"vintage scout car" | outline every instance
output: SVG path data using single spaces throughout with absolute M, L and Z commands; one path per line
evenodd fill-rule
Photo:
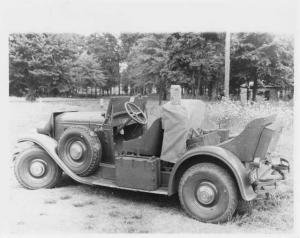
M 56 186 L 59 182 L 63 172 L 80 183 L 166 195 L 170 196 L 177 193 L 183 208 L 189 216 L 203 222 L 218 223 L 228 221 L 234 215 L 239 200 L 250 201 L 256 198 L 258 194 L 268 191 L 280 180 L 284 179 L 284 171 L 289 169 L 289 162 L 279 157 L 279 161 L 275 165 L 271 159 L 271 152 L 275 148 L 280 132 L 274 125 L 275 115 L 252 120 L 239 135 L 231 137 L 228 130 L 215 130 L 205 131 L 202 124 L 205 113 L 205 106 L 203 102 L 198 100 L 183 100 L 178 104 L 174 104 L 171 100 L 162 106 L 161 115 L 147 128 L 146 97 L 117 97 L 111 99 L 106 112 L 90 112 L 70 111 L 53 113 L 44 127 L 37 129 L 37 133 L 19 139 L 17 143 L 30 142 L 31 146 L 14 154 L 14 169 L 16 178 L 21 185 L 28 189 L 51 188 Z

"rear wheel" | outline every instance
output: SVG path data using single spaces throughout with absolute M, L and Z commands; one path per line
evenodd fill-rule
M 58 152 L 59 156 L 70 169 L 75 173 L 80 176 L 87 176 L 93 173 L 97 169 L 99 165 L 102 152 L 100 140 L 96 134 L 88 128 L 81 126 L 67 128 L 60 138 L 58 144 Z
M 229 221 L 237 208 L 238 199 L 238 195 L 235 183 L 229 173 L 223 168 L 217 165 L 210 163 L 201 163 L 193 166 L 184 173 L 180 181 L 178 191 L 181 204 L 186 213 L 192 217 L 202 222 L 219 223 Z
M 30 189 L 51 188 L 56 186 L 60 180 L 62 173 L 62 171 L 49 155 L 41 148 L 37 146 L 33 146 L 24 150 L 24 151 L 17 155 L 14 161 L 14 170 L 17 181 L 24 187 Z

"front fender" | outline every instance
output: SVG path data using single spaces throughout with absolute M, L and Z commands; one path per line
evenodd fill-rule
M 89 178 L 81 177 L 72 172 L 63 162 L 59 157 L 57 154 L 56 150 L 57 146 L 57 141 L 47 135 L 41 134 L 35 133 L 37 134 L 32 134 L 19 139 L 18 140 L 17 142 L 31 142 L 38 145 L 46 151 L 49 155 L 65 173 L 73 179 L 81 183 L 88 184 L 92 184 L 92 182 Z
M 177 190 L 176 183 L 176 174 L 183 163 L 187 161 L 195 158 L 201 162 L 205 160 L 205 162 L 209 162 L 209 159 L 207 159 L 207 156 L 213 157 L 213 158 L 218 160 L 227 166 L 233 174 L 238 185 L 240 193 L 243 199 L 247 201 L 254 199 L 258 195 L 254 191 L 251 185 L 248 181 L 248 175 L 249 171 L 245 167 L 236 155 L 225 149 L 217 146 L 204 146 L 200 147 L 197 147 L 193 149 L 186 152 L 180 160 L 176 162 L 171 172 L 168 187 L 168 194 L 170 195 L 174 194 Z

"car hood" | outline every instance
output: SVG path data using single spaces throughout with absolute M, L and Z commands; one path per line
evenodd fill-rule
M 102 116 L 103 112 L 97 111 L 95 112 L 67 112 L 60 114 L 56 116 L 55 121 L 56 124 L 65 123 L 95 123 L 100 124 L 104 123 L 105 117 Z

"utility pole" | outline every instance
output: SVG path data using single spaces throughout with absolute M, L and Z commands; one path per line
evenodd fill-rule
M 224 89 L 225 97 L 229 98 L 229 89 L 230 71 L 230 32 L 226 32 L 225 45 L 225 72 Z

